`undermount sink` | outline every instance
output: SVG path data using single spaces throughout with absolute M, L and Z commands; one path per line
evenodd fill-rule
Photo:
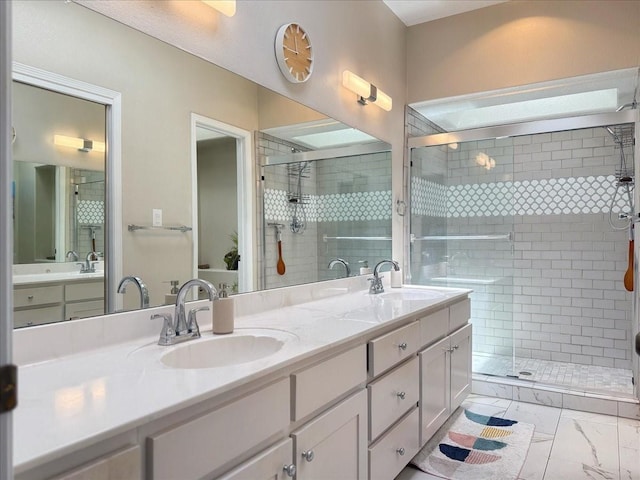
M 408 288 L 401 288 L 399 289 L 389 289 L 384 292 L 379 294 L 374 294 L 378 298 L 388 300 L 415 301 L 425 300 L 424 301 L 439 299 L 445 297 L 445 294 L 441 292 L 430 290 L 412 290 Z
M 287 342 L 298 337 L 290 333 L 277 330 L 244 332 L 236 330 L 236 333 L 225 336 L 217 336 L 195 340 L 175 347 L 163 355 L 160 360 L 165 366 L 181 369 L 194 369 L 222 367 L 246 363 L 265 358 L 276 353 L 282 349 Z

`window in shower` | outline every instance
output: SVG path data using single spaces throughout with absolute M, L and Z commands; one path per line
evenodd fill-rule
M 580 391 L 633 396 L 631 342 L 634 329 L 632 314 L 632 293 L 625 289 L 623 278 L 628 267 L 629 221 L 625 216 L 633 213 L 634 181 L 633 124 L 610 125 L 413 148 L 411 152 L 411 280 L 418 284 L 472 288 L 473 373 L 501 376 L 511 376 Z

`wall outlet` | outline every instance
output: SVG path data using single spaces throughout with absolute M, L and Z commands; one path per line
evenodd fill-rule
M 153 209 L 152 212 L 152 224 L 155 228 L 156 227 L 162 226 L 162 209 Z

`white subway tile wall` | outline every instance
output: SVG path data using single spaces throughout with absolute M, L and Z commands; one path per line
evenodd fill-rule
M 614 223 L 619 224 L 616 213 L 630 211 L 622 188 L 617 191 L 615 173 L 620 165 L 620 150 L 604 128 L 595 128 L 459 144 L 457 150 L 435 147 L 415 149 L 412 156 L 412 233 L 418 235 L 478 235 L 514 233 L 513 240 L 451 240 L 447 243 L 436 241 L 416 241 L 412 253 L 412 276 L 415 283 L 432 283 L 433 277 L 468 278 L 484 281 L 472 286 L 472 318 L 474 325 L 474 352 L 511 356 L 513 347 L 517 357 L 628 369 L 631 365 L 631 294 L 625 291 L 622 282 L 627 265 L 628 233 L 610 228 L 608 217 L 614 195 Z M 633 165 L 632 149 L 625 147 L 624 152 L 629 168 Z
M 328 271 L 328 262 L 337 257 L 345 259 L 350 265 L 353 273 L 357 273 L 361 261 L 367 261 L 371 267 L 376 262 L 391 255 L 391 152 L 372 154 L 324 160 L 310 163 L 301 180 L 301 191 L 305 197 L 302 205 L 288 201 L 297 194 L 297 175 L 291 175 L 285 164 L 264 167 L 264 201 L 260 203 L 260 214 L 264 217 L 265 230 L 264 269 L 262 288 L 271 288 L 329 279 L 345 276 L 342 266 Z M 293 147 L 301 151 L 305 148 L 262 134 L 257 134 L 258 155 L 290 154 Z M 282 229 L 282 251 L 286 269 L 285 275 L 278 275 L 276 270 L 277 250 L 275 230 L 269 223 L 279 223 L 284 225 Z M 292 233 L 290 226 L 296 208 L 298 217 L 304 220 L 306 227 L 303 233 Z M 325 237 L 388 237 L 388 240 L 338 240 Z

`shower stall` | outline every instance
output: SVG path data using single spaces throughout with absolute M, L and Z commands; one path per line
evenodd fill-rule
M 633 269 L 629 246 L 635 220 L 634 162 L 639 155 L 633 139 L 639 115 L 635 108 L 614 113 L 533 122 L 450 133 L 439 133 L 409 138 L 410 160 L 408 187 L 411 201 L 409 257 L 411 283 L 472 289 L 473 374 L 525 380 L 574 392 L 615 395 L 624 398 L 635 397 L 638 363 L 632 344 L 638 331 L 634 293 L 627 290 Z

